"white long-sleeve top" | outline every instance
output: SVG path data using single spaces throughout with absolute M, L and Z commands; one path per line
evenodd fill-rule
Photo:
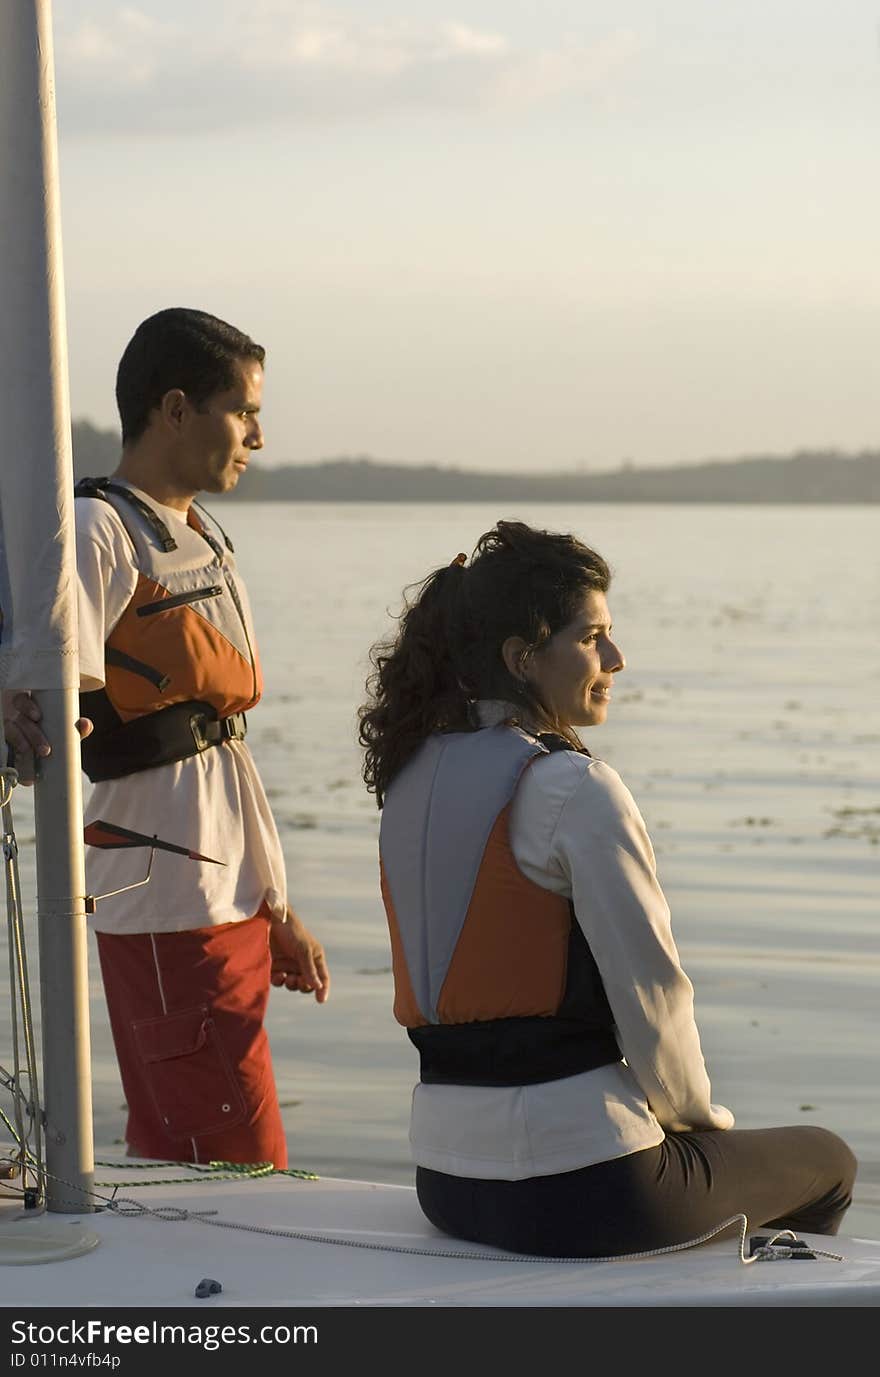
M 641 814 L 619 775 L 600 759 L 560 750 L 537 760 L 526 770 L 514 797 L 510 818 L 510 839 L 515 859 L 525 875 L 540 886 L 570 899 L 603 980 L 625 1061 L 554 1081 L 518 1087 L 417 1085 L 413 1095 L 410 1138 L 415 1163 L 449 1174 L 486 1179 L 517 1179 L 564 1172 L 658 1145 L 669 1131 L 730 1128 L 735 1120 L 729 1109 L 713 1105 L 694 1014 L 692 985 L 680 964 L 671 929 L 669 909 L 657 879 L 653 849 Z M 480 703 L 480 725 L 492 725 L 511 712 L 507 704 Z

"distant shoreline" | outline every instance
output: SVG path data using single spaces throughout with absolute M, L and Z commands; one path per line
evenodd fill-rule
M 559 497 L 554 494 L 526 498 L 510 496 L 504 493 L 482 497 L 455 496 L 427 498 L 411 496 L 399 498 L 366 495 L 328 496 L 285 496 L 268 498 L 239 492 L 233 499 L 232 494 L 223 494 L 223 503 L 234 500 L 242 504 L 313 505 L 414 506 L 423 505 L 438 506 L 487 505 L 493 503 L 524 503 L 554 505 L 564 502 L 600 506 L 634 505 L 710 507 L 719 505 L 748 507 L 767 506 L 789 507 L 826 506 L 855 509 L 877 504 L 878 499 L 835 499 L 829 502 L 824 499 L 784 497 L 780 498 L 636 497 Z M 210 507 L 215 498 L 203 497 L 199 501 Z
M 265 467 L 253 460 L 246 477 L 228 497 L 237 501 L 352 502 L 600 502 L 855 505 L 880 503 L 880 450 L 848 455 L 835 450 L 810 450 L 786 456 L 767 455 L 703 461 L 694 464 L 646 468 L 625 464 L 615 471 L 596 472 L 498 473 L 439 466 L 393 464 L 367 457 L 329 459 L 312 464 Z M 121 443 L 117 432 L 100 430 L 82 419 L 72 425 L 75 477 L 104 475 L 114 470 Z

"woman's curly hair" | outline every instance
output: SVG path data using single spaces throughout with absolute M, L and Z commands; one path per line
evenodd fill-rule
M 438 568 L 414 588 L 414 596 L 406 601 L 395 637 L 375 645 L 370 653 L 373 670 L 367 681 L 368 700 L 359 710 L 359 738 L 365 753 L 363 776 L 380 809 L 391 781 L 430 733 L 476 729 L 470 705 L 478 698 L 498 698 L 521 704 L 525 714 L 568 737 L 574 736 L 504 665 L 501 649 L 508 637 L 521 636 L 532 655 L 576 616 L 583 596 L 590 590 L 607 591 L 611 575 L 604 559 L 573 536 L 535 529 L 521 522 L 502 520 L 477 540 L 469 567 L 460 556 L 448 566 Z

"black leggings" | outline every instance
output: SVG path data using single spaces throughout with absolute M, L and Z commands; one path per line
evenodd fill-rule
M 857 1163 L 844 1140 L 820 1127 L 795 1126 L 769 1129 L 669 1133 L 661 1145 L 570 1172 L 515 1181 L 460 1178 L 419 1167 L 415 1178 L 419 1202 L 430 1223 L 451 1236 L 526 1254 L 565 1257 L 604 1257 L 650 1250 L 695 1239 L 735 1214 L 746 1213 L 750 1229 L 765 1227 L 834 1235 L 851 1201 Z

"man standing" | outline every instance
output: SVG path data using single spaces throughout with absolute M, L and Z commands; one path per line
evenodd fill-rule
M 263 439 L 259 420 L 265 351 L 239 330 L 204 312 L 176 307 L 153 315 L 139 326 L 119 361 L 116 392 L 122 427 L 122 458 L 113 477 L 82 481 L 77 487 L 76 518 L 82 712 L 94 726 L 83 742 L 83 765 L 94 785 L 85 816 L 178 844 L 208 861 L 156 851 L 149 882 L 141 887 L 143 851 L 88 848 L 87 888 L 100 898 L 93 919 L 113 1036 L 129 1113 L 126 1139 L 130 1155 L 188 1161 L 288 1162 L 264 1021 L 270 983 L 327 999 L 330 981 L 323 949 L 287 904 L 284 859 L 271 811 L 244 737 L 247 711 L 261 698 L 262 679 L 248 600 L 227 537 L 194 500 L 199 493 L 221 494 L 234 488 Z M 34 701 L 18 694 L 6 730 L 14 748 L 46 752 Z

